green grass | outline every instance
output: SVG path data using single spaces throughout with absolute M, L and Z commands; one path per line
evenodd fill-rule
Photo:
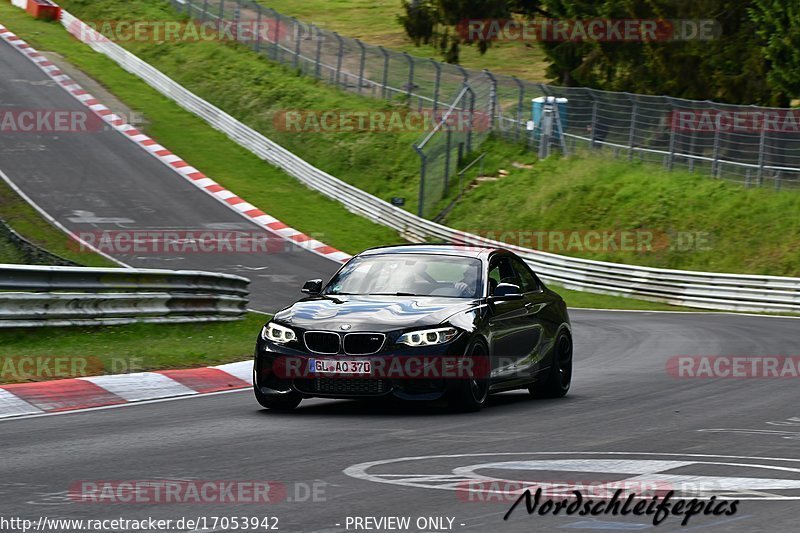
M 15 362 L 22 357 L 59 357 L 90 361 L 87 368 L 89 375 L 116 373 L 127 368 L 134 371 L 140 371 L 208 366 L 246 360 L 252 357 L 257 335 L 269 316 L 250 312 L 243 320 L 232 322 L 176 324 L 137 324 L 118 326 L 47 328 L 46 332 L 39 328 L 17 329 L 0 329 L 0 383 L 47 380 L 52 378 L 48 375 L 32 376 L 21 374 Z
M 100 82 L 135 111 L 141 113 L 149 124 L 145 131 L 191 164 L 271 215 L 346 252 L 354 253 L 375 243 L 391 243 L 403 240 L 393 231 L 353 215 L 342 206 L 307 188 L 278 169 L 269 165 L 152 89 L 139 79 L 127 73 L 106 57 L 96 53 L 67 34 L 59 24 L 34 20 L 25 13 L 5 3 L 0 3 L 0 13 L 3 23 L 41 49 L 57 51 L 73 64 Z M 286 80 L 279 80 L 277 69 L 245 49 L 213 43 L 154 46 L 141 51 L 144 59 L 152 61 L 182 82 L 210 69 L 207 76 L 201 75 L 189 87 L 218 104 L 239 108 L 233 115 L 249 114 L 255 117 L 254 123 L 271 122 L 270 109 L 304 106 L 304 102 L 325 97 L 330 91 L 307 80 L 291 76 Z M 361 156 L 354 145 L 365 144 L 360 138 L 343 146 L 329 146 L 320 138 L 306 142 L 308 150 L 318 150 L 318 159 L 342 157 L 334 172 L 359 160 L 357 168 L 367 167 L 370 154 L 375 159 L 381 152 L 378 146 Z M 121 9 L 104 14 L 122 20 L 174 17 L 167 3 L 134 1 L 120 2 L 115 0 L 101 5 Z M 104 18 L 93 3 L 85 3 L 89 19 Z M 68 2 L 64 6 L 82 16 L 81 2 Z M 359 100 L 351 96 L 341 107 L 357 108 Z M 335 94 L 318 104 L 330 106 L 341 100 Z M 391 174 L 385 167 L 380 172 Z
M 409 136 L 388 134 L 323 134 L 287 135 L 274 131 L 269 111 L 289 108 L 332 109 L 383 109 L 385 104 L 340 92 L 274 65 L 241 47 L 216 43 L 136 44 L 135 52 L 199 94 L 266 133 L 304 158 L 347 181 L 385 198 L 396 195 L 414 199 L 417 182 L 417 161 L 409 147 Z M 112 93 L 144 116 L 147 122 L 146 132 L 222 184 L 279 219 L 334 246 L 352 253 L 367 247 L 400 241 L 395 233 L 349 213 L 341 206 L 308 189 L 276 169 L 271 167 L 175 105 L 101 55 L 95 53 L 66 34 L 59 25 L 34 20 L 0 2 L 0 12 L 6 25 L 40 49 L 56 50 L 68 60 L 101 83 Z M 154 0 L 108 1 L 101 3 L 68 0 L 63 4 L 77 15 L 88 20 L 134 18 L 152 20 L 174 17 L 167 4 Z M 652 309 L 654 304 L 621 298 L 599 296 L 597 300 L 585 293 L 576 293 L 567 301 L 574 306 L 576 301 L 591 307 L 630 307 Z M 510 157 L 517 158 L 518 147 L 500 144 L 488 159 L 487 168 L 503 166 Z M 660 304 L 661 310 L 675 308 Z M 407 207 L 414 209 L 413 200 Z
M 86 251 L 81 251 L 69 239 L 65 233 L 45 220 L 33 207 L 15 193 L 4 181 L 0 180 L 0 217 L 11 227 L 21 235 L 31 242 L 57 255 L 86 266 L 107 267 L 119 266 L 100 255 Z M 22 264 L 27 262 L 23 253 L 18 250 L 12 243 L 0 237 L 0 263 Z
M 351 38 L 358 38 L 367 43 L 405 52 L 418 57 L 431 58 L 441 61 L 442 57 L 438 49 L 431 45 L 416 46 L 406 35 L 402 26 L 396 19 L 403 11 L 399 0 L 259 0 L 262 5 L 275 9 L 278 13 L 295 17 L 300 20 Z M 547 81 L 545 73 L 547 66 L 544 54 L 536 42 L 495 42 L 484 55 L 480 54 L 476 46 L 460 46 L 460 64 L 465 67 L 478 70 L 487 68 L 498 74 L 514 75 L 520 78 L 540 82 Z
M 653 236 L 653 245 L 644 251 L 592 250 L 575 246 L 568 248 L 551 247 L 543 250 L 592 259 L 664 268 L 789 276 L 800 276 L 800 195 L 795 191 L 777 192 L 771 189 L 746 189 L 738 185 L 687 172 L 668 172 L 650 164 L 635 163 L 583 152 L 565 159 L 556 157 L 537 162 L 534 155 L 520 151 L 515 158 L 506 145 L 492 147 L 487 167 L 494 169 L 511 159 L 532 164 L 533 169 L 518 169 L 504 164 L 510 175 L 475 187 L 451 212 L 444 223 L 469 231 L 501 235 L 507 231 L 511 244 L 516 244 L 517 232 L 554 231 L 567 232 L 638 230 Z

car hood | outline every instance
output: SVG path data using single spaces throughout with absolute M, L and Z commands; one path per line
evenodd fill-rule
M 469 310 L 479 304 L 479 300 L 456 298 L 389 296 L 329 296 L 325 297 L 313 297 L 302 300 L 276 314 L 274 320 L 304 329 L 316 329 L 337 331 L 379 331 L 384 332 L 393 330 L 438 325 L 454 314 Z M 351 326 L 345 330 L 341 327 L 346 324 Z

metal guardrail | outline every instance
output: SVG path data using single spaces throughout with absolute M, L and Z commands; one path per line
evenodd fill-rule
M 623 296 L 696 308 L 740 311 L 800 313 L 800 278 L 681 271 L 626 265 L 575 258 L 515 247 L 456 230 L 409 213 L 338 179 L 312 165 L 188 90 L 120 46 L 106 39 L 101 39 L 66 10 L 62 17 L 62 23 L 75 37 L 90 36 L 87 44 L 115 61 L 127 71 L 139 77 L 154 88 L 264 160 L 279 167 L 309 187 L 341 203 L 352 212 L 394 229 L 409 239 L 421 241 L 431 239 L 485 246 L 499 246 L 516 250 L 545 281 L 557 282 L 570 289 Z M 105 119 L 109 121 L 117 118 L 111 115 Z
M 249 279 L 225 274 L 190 271 L 36 266 L 22 265 L 0 265 L 0 328 L 23 327 L 91 325 L 112 325 L 139 322 L 189 322 L 237 320 L 247 312 Z
M 0 236 L 4 237 L 16 247 L 21 253 L 27 264 L 46 264 L 64 266 L 80 266 L 75 262 L 57 255 L 31 242 L 25 238 L 8 225 L 1 217 L 0 220 Z

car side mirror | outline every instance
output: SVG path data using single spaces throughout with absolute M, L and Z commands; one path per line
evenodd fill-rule
M 322 289 L 322 285 L 323 279 L 313 279 L 315 280 L 310 280 L 305 283 L 301 290 L 305 293 L 312 295 L 317 295 L 321 293 Z
M 494 292 L 490 297 L 493 301 L 514 300 L 524 298 L 520 288 L 518 285 L 507 283 L 499 283 L 494 290 Z

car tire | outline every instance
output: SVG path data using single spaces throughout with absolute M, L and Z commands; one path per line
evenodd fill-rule
M 302 396 L 294 391 L 288 392 L 278 395 L 264 395 L 256 385 L 254 389 L 256 399 L 261 406 L 268 409 L 280 411 L 289 411 L 293 410 L 299 405 L 302 400 Z
M 557 338 L 553 351 L 550 369 L 544 381 L 538 382 L 530 385 L 528 389 L 532 396 L 536 398 L 560 398 L 566 396 L 570 389 L 572 378 L 573 353 L 572 340 L 568 333 L 562 331 Z
M 490 381 L 489 377 L 490 371 L 488 358 L 489 354 L 488 348 L 482 340 L 474 340 L 467 351 L 468 356 L 472 358 L 485 358 L 476 364 L 473 361 L 473 367 L 478 369 L 478 376 L 472 376 L 467 379 L 460 379 L 456 387 L 448 395 L 448 403 L 451 409 L 458 412 L 478 412 L 485 406 L 488 396 Z

